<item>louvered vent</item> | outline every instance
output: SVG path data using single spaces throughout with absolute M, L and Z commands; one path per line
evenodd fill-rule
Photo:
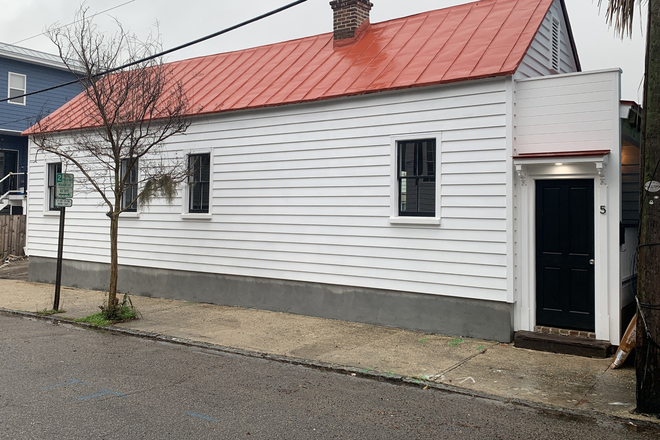
M 556 72 L 560 72 L 560 23 L 558 19 L 553 16 L 552 19 L 552 36 L 551 59 L 551 68 Z

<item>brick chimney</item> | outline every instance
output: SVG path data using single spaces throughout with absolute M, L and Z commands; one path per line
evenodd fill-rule
M 357 40 L 369 25 L 369 13 L 374 4 L 367 0 L 333 0 L 330 3 L 334 13 L 334 40 L 335 46 L 341 46 L 350 44 Z

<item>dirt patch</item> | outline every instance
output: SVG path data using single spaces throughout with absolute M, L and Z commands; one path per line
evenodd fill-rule
M 26 281 L 28 280 L 28 267 L 29 261 L 28 257 L 20 257 L 10 256 L 0 264 L 0 279 L 8 279 Z

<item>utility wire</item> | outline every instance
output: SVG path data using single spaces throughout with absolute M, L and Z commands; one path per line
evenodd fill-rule
M 170 49 L 161 52 L 142 59 L 131 62 L 105 71 L 92 76 L 92 78 L 96 78 L 154 59 L 194 45 L 245 26 L 273 15 L 298 5 L 308 0 L 298 0 L 284 6 L 238 24 L 209 35 Z M 16 96 L 10 98 L 0 99 L 0 102 L 5 102 L 11 99 L 15 99 L 25 97 L 79 83 L 78 79 L 65 83 Z
M 96 13 L 89 18 L 92 18 L 103 13 L 116 9 L 122 6 L 126 5 L 135 1 L 136 0 L 130 0 L 118 5 Z M 37 34 L 12 43 L 11 44 L 15 45 L 23 42 L 46 34 L 43 32 L 38 34 Z M 77 20 L 65 25 L 57 27 L 57 29 L 65 28 L 74 24 L 82 20 Z

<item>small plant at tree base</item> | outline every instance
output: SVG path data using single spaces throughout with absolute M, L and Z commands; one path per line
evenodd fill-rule
M 119 304 L 118 298 L 115 298 L 114 307 L 100 306 L 103 317 L 108 320 L 114 322 L 124 322 L 139 318 L 139 312 L 134 306 L 131 299 L 128 294 L 124 294 L 121 304 Z
M 114 307 L 110 308 L 106 306 L 100 306 L 101 312 L 74 320 L 76 322 L 85 322 L 95 326 L 102 327 L 121 322 L 126 322 L 131 320 L 138 319 L 141 315 L 137 309 L 134 306 L 128 294 L 125 294 L 120 305 L 118 302 L 118 298 L 115 302 Z

